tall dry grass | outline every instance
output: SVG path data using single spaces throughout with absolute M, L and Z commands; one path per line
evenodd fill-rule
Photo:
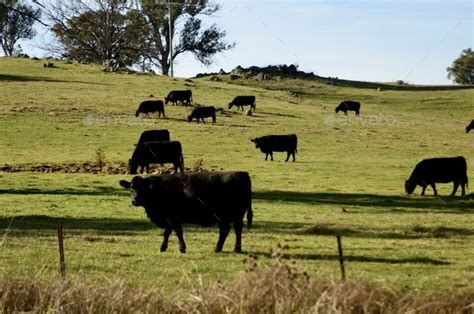
M 142 289 L 129 287 L 119 282 L 101 283 L 67 279 L 44 283 L 39 280 L 23 281 L 7 278 L 0 279 L 0 313 L 23 312 L 96 313 L 123 313 L 136 312 L 169 313 L 195 312 L 200 313 L 284 313 L 300 312 L 309 313 L 474 313 L 474 291 L 464 292 L 447 292 L 421 296 L 414 293 L 402 293 L 386 287 L 377 287 L 367 283 L 326 281 L 310 277 L 291 263 L 277 258 L 270 266 L 259 266 L 255 259 L 250 259 L 250 265 L 244 275 L 230 283 L 217 282 L 211 285 L 196 284 L 190 291 L 166 291 L 158 289 Z

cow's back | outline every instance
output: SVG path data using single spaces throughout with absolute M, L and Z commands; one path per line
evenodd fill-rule
M 270 150 L 279 152 L 286 151 L 296 151 L 297 147 L 297 138 L 295 134 L 289 135 L 270 135 L 261 137 L 262 141 L 261 147 L 265 150 Z
M 446 183 L 451 181 L 456 180 L 464 179 L 467 174 L 467 164 L 465 158 L 461 156 L 456 157 L 446 158 L 438 158 L 426 159 L 418 163 L 415 168 L 412 174 L 413 179 L 419 182 L 421 181 Z
M 160 130 L 147 130 L 143 132 L 142 133 L 138 141 L 137 145 L 139 145 L 146 142 L 159 141 L 170 141 L 170 135 L 168 130 L 164 129 Z
M 251 206 L 251 181 L 247 172 L 204 172 L 191 172 L 169 175 L 161 175 L 161 186 L 157 188 L 157 192 L 156 201 L 163 205 L 160 212 L 171 219 L 178 220 L 183 222 L 204 225 L 209 225 L 223 221 L 227 221 L 242 220 L 245 213 Z

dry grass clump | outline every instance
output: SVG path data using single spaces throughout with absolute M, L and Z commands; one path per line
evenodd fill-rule
M 95 283 L 77 279 L 51 282 L 29 281 L 19 281 L 6 278 L 0 279 L 0 312 L 4 313 L 29 311 L 36 312 L 83 313 L 127 313 L 131 312 L 180 313 L 196 312 L 203 313 L 291 313 L 295 312 L 330 313 L 474 313 L 474 292 L 433 294 L 429 296 L 419 296 L 409 293 L 401 293 L 387 287 L 375 287 L 369 284 L 352 282 L 338 282 L 313 279 L 290 262 L 283 261 L 278 258 L 269 266 L 258 265 L 255 258 L 251 258 L 249 267 L 244 275 L 230 283 L 217 282 L 209 286 L 199 283 L 190 291 L 147 289 L 131 288 L 119 282 Z

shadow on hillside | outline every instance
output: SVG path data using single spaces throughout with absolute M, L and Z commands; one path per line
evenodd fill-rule
M 98 186 L 93 189 L 75 189 L 71 188 L 57 189 L 50 189 L 52 190 L 34 188 L 14 189 L 0 189 L 0 195 L 4 194 L 23 195 L 82 195 L 97 196 L 118 195 L 127 196 L 131 193 L 124 189 L 120 188 L 117 181 L 117 188 L 106 186 Z
M 349 206 L 376 207 L 389 208 L 392 212 L 409 213 L 409 209 L 420 209 L 439 210 L 444 212 L 461 213 L 474 213 L 474 194 L 463 196 L 440 196 L 436 197 L 428 196 L 391 196 L 368 194 L 338 193 L 314 192 L 273 191 L 257 191 L 252 193 L 254 199 L 272 202 L 290 202 L 305 203 L 311 205 L 326 205 Z
M 42 82 L 63 83 L 79 83 L 84 84 L 101 85 L 105 85 L 104 83 L 90 82 L 83 81 L 65 80 L 59 80 L 53 79 L 46 77 L 22 76 L 18 75 L 10 75 L 0 74 L 0 81 L 21 82 Z
M 331 224 L 282 222 L 262 221 L 255 221 L 251 229 L 258 233 L 271 234 L 289 234 L 304 235 L 327 236 L 341 236 L 353 238 L 378 239 L 399 239 L 403 240 L 433 238 L 444 238 L 470 236 L 474 236 L 474 230 L 466 228 L 460 228 L 444 226 L 426 227 L 417 225 L 400 228 L 378 228 L 374 226 L 370 226 L 358 228 L 354 227 L 344 227 Z
M 277 113 L 273 112 L 259 111 L 254 115 L 264 115 L 275 116 L 284 117 L 293 118 L 297 118 L 301 119 L 301 117 L 295 115 L 287 114 Z
M 77 233 L 77 231 L 81 231 L 93 230 L 101 235 L 130 235 L 152 229 L 158 228 L 146 219 L 139 220 L 127 219 L 103 218 L 85 218 L 63 217 L 52 217 L 44 215 L 28 215 L 26 216 L 10 217 L 0 218 L 0 229 L 7 230 L 8 236 L 32 236 L 32 233 L 39 232 L 50 235 L 56 235 L 57 224 L 62 224 L 66 234 L 70 232 Z
M 401 259 L 393 258 L 371 257 L 359 255 L 344 255 L 344 260 L 347 262 L 370 262 L 375 263 L 398 264 L 419 264 L 442 265 L 450 265 L 451 263 L 447 261 L 439 260 L 432 259 L 427 257 L 421 257 L 399 258 Z M 309 254 L 286 254 L 284 253 L 280 256 L 285 259 L 315 260 L 326 261 L 338 261 L 340 256 L 336 255 Z M 254 252 L 244 252 L 248 254 L 270 258 L 272 257 L 270 253 Z
M 399 85 L 383 83 L 373 82 L 356 81 L 340 79 L 336 79 L 321 77 L 316 78 L 308 79 L 306 80 L 312 81 L 316 80 L 330 85 L 341 87 L 348 87 L 366 89 L 373 89 L 377 90 L 379 88 L 383 91 L 434 91 L 453 90 L 470 89 L 474 89 L 474 86 L 464 85 Z

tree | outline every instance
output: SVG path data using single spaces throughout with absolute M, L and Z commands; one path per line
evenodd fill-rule
M 474 51 L 470 48 L 463 50 L 460 56 L 453 62 L 452 66 L 447 68 L 448 78 L 453 80 L 455 83 L 462 84 L 474 84 Z
M 68 1 L 58 1 L 55 5 L 48 7 L 48 17 L 55 22 L 51 29 L 58 40 L 59 46 L 55 52 L 66 58 L 89 63 L 104 64 L 113 69 L 131 65 L 138 61 L 142 43 L 142 36 L 144 23 L 137 12 L 129 11 L 125 0 L 70 0 Z
M 170 65 L 177 56 L 187 52 L 193 54 L 197 60 L 206 65 L 212 64 L 214 54 L 231 49 L 236 45 L 233 43 L 229 44 L 224 41 L 225 31 L 221 30 L 214 24 L 203 30 L 202 21 L 197 17 L 201 15 L 211 16 L 221 8 L 218 5 L 210 3 L 209 0 L 175 0 L 171 3 L 161 0 L 161 5 L 158 1 L 140 0 L 140 11 L 147 24 L 147 30 L 144 34 L 144 42 L 146 43 L 142 52 L 142 57 L 160 68 L 163 75 L 168 75 L 170 70 Z M 170 47 L 170 37 L 174 45 Z M 168 5 L 171 5 L 169 12 Z M 171 30 L 169 26 L 171 23 Z
M 16 45 L 20 39 L 30 39 L 34 37 L 36 33 L 33 27 L 34 22 L 39 20 L 41 13 L 39 9 L 35 9 L 29 5 L 23 4 L 18 0 L 3 0 L 0 4 L 0 36 L 2 48 L 6 56 L 13 56 L 15 53 Z

